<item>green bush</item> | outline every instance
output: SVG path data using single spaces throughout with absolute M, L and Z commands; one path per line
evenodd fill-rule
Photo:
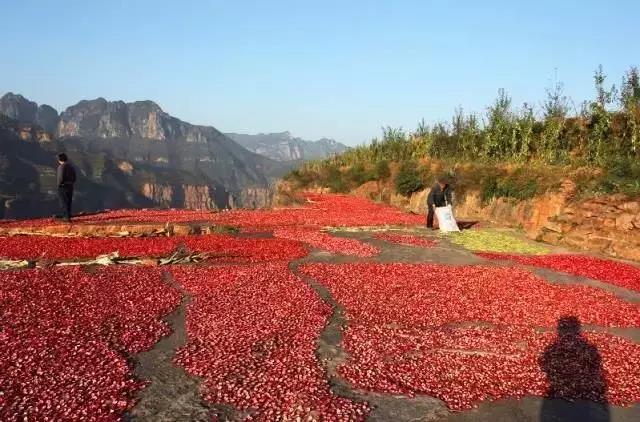
M 408 161 L 403 163 L 395 180 L 395 187 L 397 192 L 405 196 L 408 196 L 424 188 L 424 183 L 422 178 L 417 170 L 417 166 L 415 162 L 411 161 Z
M 370 172 L 368 172 L 363 163 L 357 163 L 348 170 L 346 176 L 349 181 L 357 187 L 371 180 L 375 179 L 374 175 Z
M 491 174 L 482 181 L 481 194 L 483 202 L 487 202 L 494 198 L 507 198 L 519 200 L 524 200 L 532 198 L 538 193 L 539 189 L 538 181 L 536 175 L 528 172 L 521 168 L 510 175 Z
M 322 185 L 328 187 L 332 192 L 337 193 L 344 193 L 348 191 L 349 187 L 344 178 L 342 173 L 338 167 L 334 165 L 329 165 L 323 169 L 320 177 L 320 181 Z
M 376 164 L 374 170 L 374 177 L 378 180 L 383 181 L 387 180 L 390 176 L 391 174 L 389 164 L 387 160 L 379 160 Z

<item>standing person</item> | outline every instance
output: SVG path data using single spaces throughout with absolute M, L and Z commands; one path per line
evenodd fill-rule
M 452 204 L 452 190 L 449 182 L 446 177 L 439 177 L 436 184 L 431 189 L 427 198 L 427 206 L 428 210 L 427 215 L 427 228 L 433 229 L 435 207 L 440 207 Z
M 76 182 L 76 175 L 75 168 L 68 161 L 68 157 L 64 152 L 57 155 L 58 162 L 57 177 L 58 194 L 64 221 L 70 222 L 71 218 L 71 210 L 74 187 L 74 183 Z

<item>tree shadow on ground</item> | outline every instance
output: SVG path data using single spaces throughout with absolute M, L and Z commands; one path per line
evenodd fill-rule
M 554 342 L 547 347 L 539 359 L 539 363 L 546 375 L 549 385 L 546 397 L 542 405 L 540 416 L 540 422 L 561 421 L 604 422 L 610 421 L 610 413 L 606 395 L 607 387 L 603 372 L 602 359 L 596 347 L 587 340 L 582 334 L 580 320 L 574 316 L 566 316 L 558 320 L 557 329 L 557 337 Z M 576 400 L 580 400 L 579 406 L 571 402 Z

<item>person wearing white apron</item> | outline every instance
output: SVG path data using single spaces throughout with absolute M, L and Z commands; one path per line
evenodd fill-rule
M 427 198 L 427 219 L 426 223 L 427 227 L 433 229 L 435 210 L 436 207 L 444 207 L 452 204 L 452 190 L 448 180 L 444 177 L 437 178 L 437 183 L 432 186 Z

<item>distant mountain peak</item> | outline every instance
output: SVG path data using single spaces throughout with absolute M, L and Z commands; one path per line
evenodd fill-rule
M 294 137 L 288 130 L 283 132 L 263 133 L 253 135 L 233 133 L 227 133 L 226 135 L 246 148 L 257 153 L 279 161 L 289 161 L 293 160 L 325 158 L 331 155 L 345 151 L 347 146 L 328 138 L 322 138 L 316 141 L 309 141 L 298 137 Z
M 20 94 L 16 94 L 9 92 L 0 98 L 0 113 L 9 117 L 21 123 L 36 124 L 40 126 L 46 131 L 50 133 L 55 133 L 58 120 L 58 112 L 52 107 L 45 104 L 38 106 L 38 104 L 29 100 Z

